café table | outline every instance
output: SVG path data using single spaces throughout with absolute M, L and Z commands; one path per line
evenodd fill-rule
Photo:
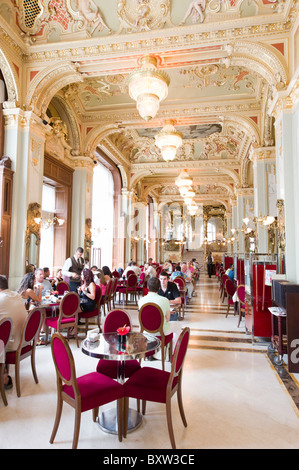
M 155 353 L 160 349 L 161 341 L 156 336 L 143 332 L 131 332 L 121 337 L 117 332 L 112 333 L 100 333 L 98 341 L 94 342 L 89 341 L 88 338 L 82 341 L 81 346 L 82 352 L 89 356 L 97 359 L 116 360 L 118 363 L 118 382 L 124 383 L 125 379 L 125 366 L 126 360 L 138 359 L 145 358 L 146 353 Z M 117 409 L 114 407 L 100 413 L 98 419 L 99 426 L 103 431 L 117 435 Z M 129 408 L 128 432 L 135 430 L 140 426 L 142 419 L 142 415 L 134 409 Z

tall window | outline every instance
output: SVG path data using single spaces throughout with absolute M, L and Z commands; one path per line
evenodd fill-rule
M 108 266 L 111 270 L 112 266 L 113 231 L 113 220 L 114 206 L 113 202 L 114 192 L 114 187 L 113 178 L 111 172 L 102 165 L 97 165 L 94 170 L 93 185 L 92 223 L 92 233 L 93 249 L 99 253 L 99 257 L 93 259 L 102 266 L 97 267 Z
M 49 224 L 45 222 L 41 224 L 41 239 L 40 248 L 39 267 L 49 267 L 51 273 L 53 273 L 53 263 L 54 241 L 54 229 L 53 224 Z M 49 220 L 53 220 L 55 209 L 55 188 L 51 186 L 44 184 L 42 194 L 42 218 L 44 221 Z

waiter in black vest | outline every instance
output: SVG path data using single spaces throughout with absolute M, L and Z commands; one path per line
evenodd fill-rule
M 81 273 L 84 267 L 83 248 L 78 246 L 74 255 L 66 260 L 62 268 L 62 274 L 64 277 L 65 281 L 69 283 L 70 287 L 70 291 L 78 292 L 77 291 L 81 283 Z

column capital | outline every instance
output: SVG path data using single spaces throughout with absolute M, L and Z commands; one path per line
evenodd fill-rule
M 276 150 L 275 146 L 267 147 L 256 147 L 252 146 L 251 148 L 249 157 L 251 161 L 255 162 L 258 161 L 266 161 L 264 160 L 271 161 L 275 161 L 276 157 Z
M 254 194 L 254 189 L 253 187 L 243 188 L 245 187 L 240 187 L 235 189 L 235 193 L 237 198 L 242 197 L 252 197 Z

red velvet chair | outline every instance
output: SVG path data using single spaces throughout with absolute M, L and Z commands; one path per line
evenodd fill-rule
M 8 404 L 5 392 L 4 383 L 5 358 L 6 354 L 7 347 L 11 336 L 12 330 L 13 325 L 11 317 L 5 317 L 0 320 L 0 390 L 2 399 L 5 406 L 9 405 Z
M 59 308 L 59 313 L 58 317 L 52 317 L 46 318 L 45 322 L 46 328 L 46 343 L 48 343 L 49 328 L 53 328 L 59 332 L 65 328 L 69 329 L 68 330 L 68 339 L 69 337 L 69 330 L 74 327 L 77 345 L 79 348 L 78 333 L 78 313 L 80 305 L 80 298 L 78 294 L 74 292 L 70 292 L 62 298 Z
M 153 303 L 145 303 L 139 310 L 139 320 L 141 332 L 146 331 L 152 334 L 157 334 L 157 336 L 161 341 L 161 346 L 162 368 L 164 371 L 165 367 L 165 346 L 169 345 L 169 353 L 171 358 L 172 353 L 172 349 L 173 333 L 168 334 L 170 335 L 165 335 L 163 331 L 164 317 L 163 313 L 161 309 L 157 304 Z
M 112 276 L 115 278 L 119 279 L 121 277 L 120 273 L 116 270 L 115 269 L 112 273 Z
M 55 365 L 57 380 L 57 407 L 55 420 L 53 430 L 50 439 L 50 443 L 53 443 L 58 429 L 62 412 L 63 401 L 67 403 L 75 409 L 75 423 L 72 447 L 73 449 L 77 448 L 80 429 L 81 413 L 89 410 L 93 410 L 93 420 L 95 423 L 98 412 L 98 408 L 105 404 L 118 400 L 118 439 L 122 442 L 123 410 L 123 397 L 124 393 L 123 386 L 109 377 L 97 372 L 92 372 L 77 378 L 76 375 L 74 359 L 71 350 L 67 341 L 62 335 L 56 333 L 52 336 L 51 343 L 51 348 L 53 360 Z
M 96 307 L 94 310 L 86 312 L 79 312 L 78 317 L 79 315 L 79 319 L 84 318 L 85 320 L 85 329 L 86 335 L 88 330 L 89 320 L 91 318 L 97 317 L 97 323 L 100 330 L 101 328 L 100 324 L 101 316 L 101 306 L 102 290 L 100 286 L 96 284 L 96 290 L 95 297 Z
M 230 307 L 231 305 L 234 306 L 233 295 L 235 294 L 236 288 L 232 280 L 228 278 L 225 282 L 225 289 L 227 296 L 227 310 L 226 317 L 228 316 Z
M 176 283 L 179 290 L 182 301 L 181 302 L 181 306 L 180 310 L 182 310 L 182 316 L 184 319 L 185 309 L 186 299 L 187 297 L 186 282 L 184 278 L 180 276 L 178 276 L 174 278 L 173 282 Z M 180 313 L 180 317 L 181 319 L 181 315 Z
M 229 276 L 224 273 L 223 273 L 221 277 L 220 286 L 220 297 L 223 303 L 224 300 L 227 295 L 225 287 L 226 280 L 229 279 L 230 279 Z
M 245 313 L 245 285 L 241 284 L 237 287 L 238 306 L 238 312 L 239 316 L 238 323 L 238 328 L 239 326 L 241 321 L 242 313 Z
M 132 274 L 128 276 L 126 285 L 125 287 L 121 287 L 118 289 L 119 297 L 119 303 L 121 303 L 121 294 L 125 295 L 126 297 L 126 305 L 128 302 L 128 296 L 129 294 L 134 297 L 136 305 L 137 305 L 137 291 L 136 291 L 138 279 L 136 275 L 137 274 Z
M 64 281 L 59 281 L 61 282 L 58 282 L 56 289 L 58 291 L 58 295 L 64 295 L 64 292 L 67 291 L 69 292 L 70 291 L 70 287 L 68 283 Z
M 131 321 L 128 313 L 120 309 L 116 309 L 109 312 L 105 320 L 103 328 L 103 333 L 109 333 L 114 332 L 120 327 L 126 325 L 131 327 Z M 121 372 L 119 369 L 119 365 L 118 361 L 114 360 L 110 360 L 100 359 L 97 366 L 97 371 L 110 377 L 114 379 L 120 379 Z M 124 360 L 125 373 L 125 377 L 129 377 L 138 370 L 140 369 L 139 361 L 135 360 Z
M 136 287 L 136 291 L 139 297 L 140 297 L 141 292 L 143 295 L 143 290 L 146 284 L 145 279 L 145 274 L 146 273 L 142 272 L 139 277 L 139 279 Z
M 171 410 L 171 398 L 177 392 L 178 403 L 181 417 L 185 427 L 187 427 L 187 423 L 183 408 L 182 393 L 182 373 L 184 361 L 188 347 L 190 332 L 190 328 L 184 328 L 177 342 L 174 353 L 170 372 L 151 367 L 143 367 L 125 382 L 124 387 L 125 402 L 124 405 L 124 437 L 126 437 L 127 431 L 129 398 L 135 398 L 142 401 L 142 411 L 145 415 L 145 409 L 146 401 L 165 403 L 168 429 L 172 448 L 176 448 L 172 423 Z
M 43 319 L 42 309 L 36 308 L 30 311 L 27 316 L 25 320 L 23 328 L 20 342 L 16 351 L 7 351 L 5 360 L 6 364 L 11 364 L 15 365 L 15 375 L 17 396 L 20 397 L 21 396 L 20 385 L 20 362 L 24 359 L 30 356 L 31 358 L 31 364 L 33 376 L 36 384 L 38 383 L 38 379 L 36 371 L 35 362 L 35 355 L 36 345 L 39 335 Z

